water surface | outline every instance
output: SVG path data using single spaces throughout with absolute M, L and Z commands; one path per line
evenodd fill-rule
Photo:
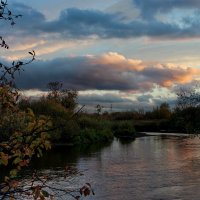
M 132 199 L 139 200 L 170 200 L 174 199 L 187 200 L 191 199 L 196 200 L 200 200 L 200 138 L 192 138 L 169 136 L 151 136 L 147 137 L 142 137 L 130 142 L 122 142 L 115 139 L 112 144 L 98 145 L 94 145 L 89 148 L 83 149 L 72 148 L 66 147 L 62 147 L 55 149 L 50 153 L 39 161 L 34 163 L 33 167 L 42 170 L 49 170 L 49 174 L 63 169 L 66 165 L 71 166 L 84 174 L 73 179 L 73 181 L 69 184 L 81 184 L 85 182 L 90 182 L 95 190 L 96 196 L 87 198 L 88 199 L 103 200 L 128 200 Z M 59 182 L 59 178 L 55 181 Z

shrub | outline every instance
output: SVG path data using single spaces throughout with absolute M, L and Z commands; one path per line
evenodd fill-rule
M 136 133 L 133 122 L 131 121 L 116 121 L 118 122 L 113 122 L 112 130 L 115 136 L 118 137 L 130 137 L 134 138 L 136 135 Z
M 113 135 L 111 130 L 106 129 L 100 130 L 91 129 L 91 128 L 89 129 L 87 128 L 83 130 L 80 133 L 80 137 L 81 143 L 86 144 L 88 144 L 97 142 L 101 142 L 105 141 L 103 142 L 111 141 L 113 139 Z
M 78 123 L 81 130 L 80 133 L 80 139 L 81 143 L 91 143 L 103 141 L 109 141 L 113 139 L 113 134 L 111 128 L 111 122 L 107 120 L 103 120 L 99 118 L 92 118 L 88 116 L 83 116 L 78 119 Z

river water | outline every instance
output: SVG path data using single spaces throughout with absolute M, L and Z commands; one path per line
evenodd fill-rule
M 39 171 L 47 171 L 52 174 L 60 170 L 66 166 L 70 166 L 83 174 L 81 175 L 76 175 L 70 184 L 81 184 L 85 182 L 89 182 L 92 185 L 96 195 L 85 199 L 106 200 L 174 200 L 200 200 L 200 139 L 196 137 L 194 138 L 170 136 L 149 136 L 135 139 L 134 141 L 120 141 L 115 139 L 111 144 L 95 145 L 85 149 L 64 147 L 57 148 L 53 150 L 41 159 L 34 163 L 33 167 L 41 170 Z M 59 182 L 59 178 L 55 181 Z

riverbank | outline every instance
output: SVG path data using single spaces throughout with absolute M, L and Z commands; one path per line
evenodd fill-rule
M 166 136 L 183 137 L 193 137 L 198 135 L 194 135 L 183 133 L 175 133 L 159 132 L 137 132 L 134 137 L 132 136 L 127 136 L 115 137 L 119 139 L 129 140 L 133 140 L 137 138 L 143 137 L 154 136 Z M 66 146 L 70 147 L 71 145 L 71 147 L 76 145 L 78 144 L 68 143 L 52 143 L 52 145 L 53 147 Z M 81 145 L 91 145 L 95 143 L 89 143 L 85 144 L 85 143 Z M 109 143 L 113 141 L 114 139 L 114 135 L 112 139 L 112 140 L 107 141 L 107 143 Z M 101 142 L 100 140 L 99 142 L 95 142 L 98 144 L 102 143 Z
M 161 132 L 142 132 L 141 134 L 144 136 L 169 136 L 184 137 L 188 137 L 195 136 L 195 135 L 184 133 L 175 133 Z

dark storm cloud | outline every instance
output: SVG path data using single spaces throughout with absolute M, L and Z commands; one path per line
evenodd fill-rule
M 1 33 L 5 34 L 5 32 L 10 33 L 15 33 L 22 34 L 22 36 L 27 33 L 32 35 L 38 33 L 42 31 L 40 30 L 43 25 L 43 23 L 46 23 L 46 20 L 44 15 L 36 10 L 28 6 L 21 4 L 17 3 L 9 5 L 9 9 L 15 14 L 17 15 L 19 14 L 23 16 L 14 20 L 16 24 L 14 25 L 16 26 L 9 26 L 10 22 L 1 20 L 0 23 L 1 27 L 0 32 Z
M 44 31 L 52 32 L 53 33 L 57 32 L 62 33 L 63 36 L 68 37 L 74 37 L 78 38 L 81 37 L 85 37 L 95 35 L 99 36 L 101 38 L 125 38 L 145 36 L 156 37 L 160 37 L 164 36 L 173 37 L 173 35 L 180 31 L 178 27 L 170 24 L 165 24 L 161 22 L 155 21 L 148 23 L 136 21 L 133 21 L 129 23 L 125 23 L 121 21 L 117 15 L 113 15 L 104 13 L 99 11 L 84 10 L 72 9 L 68 9 L 63 12 L 58 20 L 53 22 L 49 22 L 46 26 L 42 27 Z
M 106 65 L 101 65 L 100 63 L 94 64 L 90 63 L 90 59 L 83 57 L 75 57 L 77 58 L 57 59 L 50 61 L 46 61 L 36 62 L 26 68 L 25 72 L 23 72 L 17 82 L 20 88 L 27 89 L 36 88 L 41 89 L 45 89 L 48 82 L 55 81 L 60 81 L 64 83 L 65 87 L 75 89 L 81 90 L 92 89 L 97 89 L 104 90 L 102 89 L 110 90 L 117 89 L 122 90 L 133 89 L 137 89 L 138 87 L 134 80 L 127 81 L 127 76 L 122 72 L 119 73 L 113 69 Z
M 159 21 L 155 19 L 151 19 L 144 21 L 134 19 L 129 22 L 124 22 L 119 14 L 113 14 L 105 13 L 100 11 L 92 10 L 83 10 L 74 8 L 63 10 L 60 15 L 59 18 L 51 21 L 48 21 L 43 14 L 29 7 L 19 4 L 13 5 L 15 12 L 24 15 L 21 19 L 17 21 L 15 28 L 15 33 L 20 35 L 22 37 L 25 35 L 35 36 L 52 37 L 52 35 L 63 38 L 74 38 L 74 39 L 94 36 L 98 36 L 100 38 L 126 38 L 146 36 L 151 37 L 174 38 L 189 37 L 193 37 L 200 36 L 200 29 L 196 27 L 200 26 L 200 22 L 198 20 L 195 24 L 188 20 L 183 19 L 188 22 L 186 28 L 182 28 L 176 23 L 166 23 Z M 136 1 L 137 5 L 142 9 L 149 15 L 148 12 L 154 12 L 153 8 L 157 11 L 164 9 L 166 3 L 160 3 L 166 1 L 144 1 L 144 0 L 139 3 L 139 1 Z M 195 1 L 198 6 L 200 3 L 193 0 L 192 3 L 188 3 L 182 0 L 184 5 L 195 5 Z M 176 1 L 172 1 L 167 0 L 168 4 L 172 6 L 171 4 Z M 14 31 L 9 29 L 7 33 Z M 178 6 L 177 2 L 174 4 Z M 154 4 L 157 6 L 154 8 Z M 5 23 L 4 25 L 1 27 L 5 27 Z M 6 31 L 2 29 L 4 32 Z M 0 32 L 1 35 L 1 29 Z
M 148 19 L 154 18 L 154 17 L 158 12 L 163 13 L 163 12 L 165 13 L 169 12 L 173 9 L 175 8 L 184 9 L 193 9 L 200 8 L 200 1 L 198 0 L 133 0 L 133 3 L 140 9 L 141 15 L 143 18 Z
M 59 81 L 63 82 L 65 87 L 68 88 L 80 90 L 96 89 L 101 90 L 114 90 L 142 92 L 148 91 L 152 89 L 157 85 L 164 87 L 170 87 L 174 84 L 183 84 L 191 82 L 200 72 L 198 69 L 188 68 L 183 69 L 183 68 L 158 64 L 153 65 L 147 64 L 137 60 L 128 59 L 121 55 L 116 53 L 109 53 L 99 56 L 90 56 L 54 59 L 50 61 L 37 61 L 26 67 L 24 72 L 17 79 L 18 86 L 23 89 L 45 89 L 48 82 L 55 81 Z

